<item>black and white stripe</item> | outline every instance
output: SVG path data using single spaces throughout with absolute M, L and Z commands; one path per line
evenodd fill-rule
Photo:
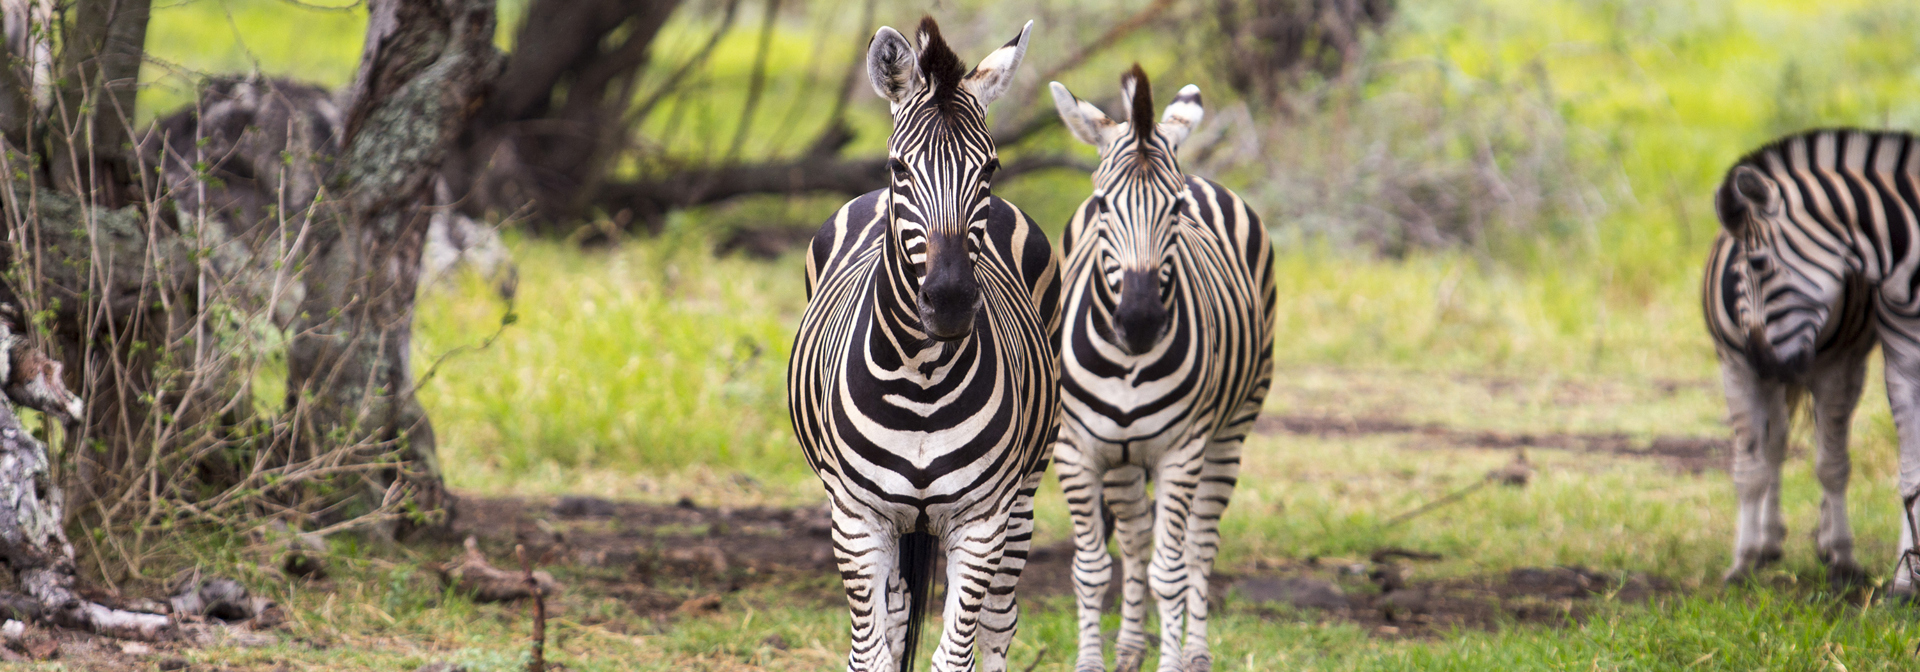
M 1738 160 L 1715 194 L 1722 230 L 1709 256 L 1702 296 L 1708 327 L 1716 342 L 1734 435 L 1733 474 L 1739 501 L 1733 563 L 1724 578 L 1735 582 L 1781 556 L 1785 530 L 1779 506 L 1781 465 L 1785 455 L 1790 411 L 1800 398 L 1811 393 L 1817 437 L 1816 474 L 1824 492 L 1815 537 L 1818 555 L 1836 585 L 1858 582 L 1867 576 L 1855 559 L 1844 498 L 1850 471 L 1847 443 L 1850 419 L 1864 387 L 1867 358 L 1876 341 L 1884 344 L 1888 392 L 1901 443 L 1900 488 L 1911 520 L 1915 495 L 1920 494 L 1920 425 L 1920 273 L 1920 147 L 1909 134 L 1841 129 L 1812 131 L 1785 137 Z M 1913 593 L 1913 574 L 1902 570 L 1895 579 L 1895 591 Z M 1912 528 L 1907 524 L 1900 548 L 1913 547 Z
M 1271 380 L 1274 285 L 1271 244 L 1260 220 L 1235 193 L 1205 179 L 1182 174 L 1174 151 L 1203 117 L 1198 87 L 1183 87 L 1157 124 L 1153 123 L 1150 85 L 1138 65 L 1121 81 L 1132 123 L 1115 122 L 1056 82 L 1051 85 L 1058 112 L 1077 137 L 1102 149 L 1092 196 L 1076 211 L 1062 242 L 1067 250 L 1062 360 L 1063 421 L 1054 459 L 1074 523 L 1074 572 L 1079 614 L 1078 671 L 1104 670 L 1099 614 L 1113 571 L 1106 544 L 1110 526 L 1118 535 L 1124 574 L 1121 628 L 1115 645 L 1119 671 L 1138 670 L 1147 647 L 1144 624 L 1149 591 L 1159 607 L 1162 672 L 1209 670 L 1207 582 L 1218 547 L 1218 524 L 1236 483 L 1241 445 L 1260 410 Z
M 947 600 L 934 669 L 1003 671 L 1018 617 L 1014 592 L 1032 538 L 1032 503 L 1058 423 L 1058 259 L 1041 230 L 1017 208 L 990 195 L 990 180 L 999 160 L 984 120 L 986 106 L 1005 91 L 1027 45 L 1027 29 L 968 73 L 927 18 L 920 26 L 918 51 L 892 28 L 881 28 L 869 47 L 869 73 L 876 91 L 891 102 L 896 126 L 889 143 L 892 185 L 847 203 L 819 230 L 809 252 L 807 274 L 809 301 L 789 364 L 788 389 L 792 421 L 807 458 L 831 496 L 834 548 L 853 617 L 849 671 L 910 669 L 937 551 L 947 559 Z

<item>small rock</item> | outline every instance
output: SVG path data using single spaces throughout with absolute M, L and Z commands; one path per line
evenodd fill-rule
M 676 502 L 676 506 L 681 509 L 694 510 L 698 508 L 693 499 L 689 496 L 683 496 Z
M 201 616 L 227 622 L 237 622 L 252 619 L 263 613 L 274 604 L 265 598 L 249 595 L 247 590 L 236 581 L 224 577 L 204 576 L 197 570 L 188 570 L 175 578 L 175 595 L 167 599 L 174 613 L 180 615 Z
M 130 655 L 145 655 L 153 653 L 152 647 L 144 643 L 138 642 L 129 641 L 120 643 L 120 648 L 123 653 Z
M 695 615 L 720 611 L 721 605 L 721 597 L 717 594 L 709 594 L 684 601 L 674 612 L 681 615 Z
M 10 642 L 18 640 L 25 635 L 26 628 L 25 624 L 16 620 L 6 620 L 4 624 L 0 624 L 0 636 Z

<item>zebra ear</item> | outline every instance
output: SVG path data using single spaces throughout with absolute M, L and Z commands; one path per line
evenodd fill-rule
M 1740 165 L 1733 169 L 1716 195 L 1716 208 L 1723 224 L 1730 232 L 1737 232 L 1746 226 L 1750 216 L 1762 216 L 1776 214 L 1780 206 L 1780 196 L 1777 183 L 1756 169 L 1747 165 Z
M 1104 150 L 1113 132 L 1118 131 L 1117 124 L 1096 106 L 1091 103 L 1079 100 L 1062 84 L 1056 81 L 1049 85 L 1058 114 L 1076 139 Z
M 961 85 L 969 91 L 983 109 L 1003 95 L 1012 85 L 1014 72 L 1024 57 L 1033 23 L 1030 19 L 1023 27 L 1018 36 L 986 57 L 961 81 Z
M 1159 123 L 1159 128 L 1168 138 L 1171 145 L 1177 149 L 1203 119 L 1205 115 L 1199 88 L 1195 85 L 1189 84 L 1181 89 L 1171 103 L 1167 106 Z
M 891 27 L 882 26 L 870 42 L 867 60 L 867 67 L 872 85 L 879 96 L 888 100 L 893 111 L 923 86 L 923 77 L 919 71 L 917 54 L 905 37 Z

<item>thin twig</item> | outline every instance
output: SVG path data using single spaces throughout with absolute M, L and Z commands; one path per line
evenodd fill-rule
M 516 544 L 515 554 L 522 565 L 524 573 L 524 580 L 533 599 L 533 629 L 530 661 L 528 667 L 529 672 L 546 672 L 546 664 L 544 659 L 546 610 L 542 590 L 533 573 L 533 565 L 526 552 L 525 544 Z

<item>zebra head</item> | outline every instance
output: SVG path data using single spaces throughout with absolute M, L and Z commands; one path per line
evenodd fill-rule
M 1168 330 L 1173 277 L 1172 237 L 1188 195 L 1186 180 L 1175 158 L 1177 148 L 1205 116 L 1198 87 L 1190 84 L 1180 90 L 1157 123 L 1152 123 L 1151 86 L 1143 70 L 1137 63 L 1121 80 L 1123 103 L 1130 112 L 1129 122 L 1116 122 L 1091 103 L 1079 100 L 1059 81 L 1050 84 L 1057 111 L 1076 138 L 1100 148 L 1101 161 L 1093 176 L 1094 191 L 1082 208 L 1096 255 L 1105 283 L 1096 283 L 1104 306 L 1112 307 L 1112 325 L 1120 347 L 1134 356 L 1148 353 Z
M 903 275 L 916 295 L 918 317 L 928 336 L 950 341 L 970 335 L 982 298 L 972 265 L 982 249 L 990 207 L 990 180 L 999 166 L 995 145 L 984 120 L 987 106 L 1007 91 L 1026 49 L 1032 22 L 1028 22 L 1017 37 L 992 53 L 969 72 L 942 38 L 934 20 L 927 16 L 918 27 L 918 49 L 891 27 L 882 27 L 869 44 L 868 71 L 874 90 L 889 101 L 895 127 L 888 143 L 890 178 L 888 214 L 894 257 L 904 261 Z
M 1744 255 L 1744 263 L 1732 264 L 1738 282 L 1731 283 L 1733 312 L 1746 332 L 1745 356 L 1756 371 L 1769 379 L 1796 380 L 1808 370 L 1817 348 L 1819 337 L 1831 326 L 1828 319 L 1841 311 L 1850 261 L 1804 239 L 1806 227 L 1822 227 L 1818 222 L 1795 223 L 1780 181 L 1755 165 L 1744 163 L 1734 166 L 1715 194 L 1716 211 L 1725 230 L 1737 243 L 1734 254 Z

